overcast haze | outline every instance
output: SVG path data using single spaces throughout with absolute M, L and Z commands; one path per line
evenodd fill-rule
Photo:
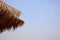
M 24 20 L 25 22 L 25 24 L 20 28 L 18 28 L 14 31 L 11 30 L 10 32 L 8 31 L 6 31 L 1 34 L 0 35 L 0 40 L 60 40 L 60 0 L 4 0 L 6 3 L 16 8 L 16 9 L 21 10 L 22 14 L 21 13 L 20 18 Z

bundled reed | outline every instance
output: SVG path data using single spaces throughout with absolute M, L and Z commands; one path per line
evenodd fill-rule
M 12 27 L 14 29 L 20 26 L 21 27 L 24 23 L 24 21 L 18 18 L 21 13 L 19 10 L 17 10 L 14 8 L 8 5 L 4 2 L 0 1 L 0 32 L 2 32 L 6 30 L 10 30 Z

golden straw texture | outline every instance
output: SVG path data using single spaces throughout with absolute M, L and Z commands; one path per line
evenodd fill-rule
M 24 23 L 24 21 L 18 18 L 21 13 L 21 12 L 12 7 L 1 1 L 0 2 L 0 32 L 2 32 L 6 30 L 10 30 L 11 28 L 15 29 L 15 28 L 19 27 L 20 24 L 20 28 Z

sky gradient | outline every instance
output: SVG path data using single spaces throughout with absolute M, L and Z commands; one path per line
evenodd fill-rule
M 5 31 L 4 33 L 0 34 L 0 40 L 60 40 L 60 10 L 59 12 L 60 8 L 60 0 L 7 0 L 9 1 L 5 0 L 4 0 L 5 2 L 19 10 L 21 10 L 22 14 L 21 13 L 20 18 L 24 20 L 25 22 L 26 23 L 22 26 L 24 27 L 18 28 L 14 31 L 10 30 L 12 31 Z

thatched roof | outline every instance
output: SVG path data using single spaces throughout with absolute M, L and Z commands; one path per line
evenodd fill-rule
M 18 25 L 22 26 L 24 23 L 25 22 L 17 17 L 22 13 L 18 10 L 17 10 L 14 8 L 1 1 L 0 2 L 0 32 L 2 32 L 6 30 L 8 30 L 12 28 L 14 29 L 18 27 L 20 26 Z

